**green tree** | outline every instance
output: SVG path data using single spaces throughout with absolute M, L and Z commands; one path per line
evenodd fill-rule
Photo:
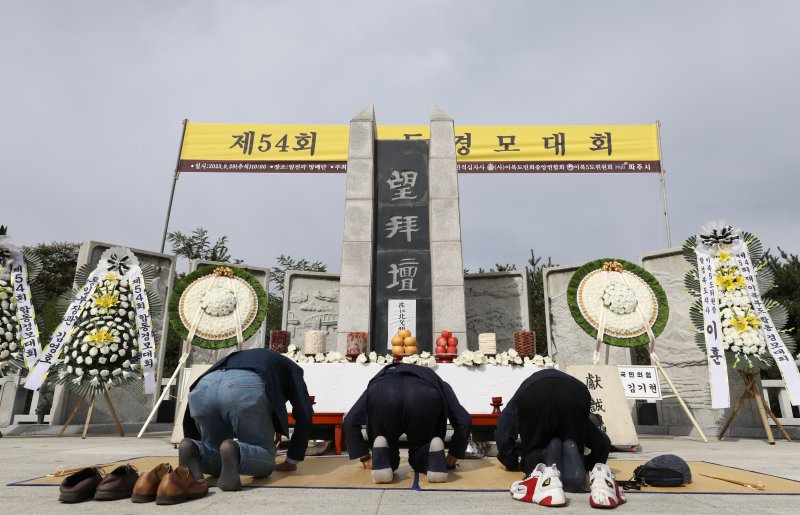
M 789 315 L 786 327 L 790 329 L 789 333 L 797 339 L 798 335 L 797 327 L 800 322 L 800 258 L 794 254 L 790 254 L 778 247 L 778 255 L 772 255 L 768 249 L 765 255 L 765 261 L 775 277 L 775 286 L 765 294 L 766 297 L 781 303 L 788 309 Z
M 542 263 L 542 257 L 536 257 L 533 249 L 530 249 L 531 256 L 526 267 L 526 272 L 531 329 L 536 335 L 536 350 L 537 354 L 548 355 L 545 308 L 544 283 L 543 270 L 548 267 L 557 266 L 548 255 L 546 263 Z
M 72 287 L 80 245 L 76 243 L 62 242 L 54 242 L 50 243 L 40 243 L 34 246 L 23 247 L 23 250 L 37 253 L 42 261 L 42 269 L 35 281 L 43 293 L 43 298 L 36 300 L 42 306 L 37 313 L 37 323 L 43 342 L 48 341 L 51 334 L 62 320 L 64 313 L 57 310 L 57 302 L 60 296 Z
M 223 235 L 212 245 L 208 234 L 208 230 L 202 227 L 196 227 L 189 236 L 179 231 L 168 233 L 167 238 L 172 247 L 172 252 L 179 256 L 189 259 L 199 259 L 211 261 L 241 263 L 241 260 L 232 260 L 228 248 L 228 236 Z
M 316 272 L 327 272 L 327 265 L 320 261 L 311 262 L 305 259 L 295 259 L 290 256 L 281 254 L 276 260 L 276 266 L 270 268 L 270 284 L 267 317 L 267 326 L 269 331 L 281 328 L 284 293 L 284 278 L 287 270 L 311 271 Z

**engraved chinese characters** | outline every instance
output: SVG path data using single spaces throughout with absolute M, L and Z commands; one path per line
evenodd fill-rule
M 428 141 L 377 141 L 377 167 L 375 185 L 374 261 L 373 316 L 372 332 L 373 348 L 377 350 L 391 348 L 391 338 L 402 325 L 421 337 L 418 345 L 419 351 L 431 350 L 432 319 L 431 308 L 431 275 L 427 154 Z M 405 318 L 408 313 L 414 313 L 413 319 Z M 398 307 L 402 301 L 403 309 Z

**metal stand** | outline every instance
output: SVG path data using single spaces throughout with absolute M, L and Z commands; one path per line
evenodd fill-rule
M 170 387 L 175 381 L 179 373 L 184 367 L 189 355 L 188 349 L 181 357 L 174 372 L 167 383 L 163 388 L 162 392 L 159 398 L 137 436 L 137 438 L 141 438 L 147 428 L 159 409 L 160 405 L 169 393 Z M 191 348 L 188 344 L 187 349 Z
M 108 405 L 119 434 L 122 438 L 125 435 L 108 392 L 104 385 L 104 390 L 103 395 Z M 84 401 L 85 397 L 81 397 L 60 431 L 57 437 L 62 437 L 67 427 L 76 415 Z M 92 415 L 96 397 L 91 397 L 91 398 L 82 434 L 82 439 L 85 439 L 88 433 L 89 426 Z
M 758 408 L 759 414 L 766 433 L 767 439 L 770 445 L 774 445 L 775 441 L 773 437 L 771 428 L 768 421 L 767 416 L 771 417 L 774 421 L 786 440 L 792 442 L 791 438 L 765 402 L 756 384 L 757 374 L 754 374 L 738 371 L 745 384 L 745 388 L 719 434 L 718 439 L 722 439 L 726 430 L 727 430 L 746 399 L 754 399 Z

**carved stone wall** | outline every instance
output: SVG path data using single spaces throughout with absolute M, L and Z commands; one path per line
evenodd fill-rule
M 290 270 L 286 272 L 284 284 L 284 297 L 282 327 L 291 333 L 291 342 L 302 351 L 304 342 L 304 334 L 311 330 L 321 330 L 327 332 L 326 351 L 337 350 L 337 334 L 339 310 L 340 275 L 331 273 L 296 271 Z M 361 329 L 366 332 L 366 327 Z
M 656 352 L 664 368 L 701 427 L 712 436 L 722 427 L 731 410 L 712 410 L 706 354 L 694 342 L 694 327 L 689 317 L 689 308 L 694 300 L 683 285 L 684 275 L 692 266 L 684 259 L 680 247 L 643 255 L 640 259 L 641 266 L 655 276 L 666 292 L 670 309 L 670 316 L 665 329 L 656 342 Z M 658 403 L 659 424 L 672 433 L 680 434 L 688 432 L 693 426 L 676 399 L 671 397 Z M 737 429 L 762 428 L 755 403 L 747 401 L 740 410 L 732 424 L 732 431 L 736 434 Z M 729 367 L 728 374 L 731 391 L 731 403 L 735 404 L 745 386 L 738 373 Z M 665 394 L 672 393 L 662 377 L 662 390 Z
M 478 334 L 488 332 L 495 332 L 497 341 L 497 352 L 503 352 L 513 347 L 513 332 L 530 330 L 530 317 L 528 304 L 527 283 L 524 270 L 502 272 L 475 274 L 466 274 L 464 277 L 467 325 L 467 341 L 469 350 L 478 350 Z

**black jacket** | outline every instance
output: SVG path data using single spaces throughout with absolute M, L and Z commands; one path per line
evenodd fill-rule
M 199 379 L 212 372 L 221 369 L 252 370 L 264 380 L 265 392 L 272 405 L 272 421 L 277 431 L 284 435 L 289 435 L 288 418 L 285 402 L 290 402 L 292 406 L 292 414 L 296 422 L 295 429 L 288 448 L 287 457 L 300 462 L 304 459 L 312 426 L 312 416 L 313 412 L 306 385 L 303 378 L 303 369 L 291 360 L 268 349 L 259 348 L 235 352 L 220 360 Z M 200 439 L 199 430 L 190 415 L 188 404 L 183 422 L 184 436 L 188 438 Z M 198 383 L 196 382 L 191 386 L 190 391 Z
M 443 380 L 431 369 L 421 366 L 400 363 L 393 365 L 388 365 L 382 369 L 370 380 L 370 384 L 383 375 L 391 368 L 396 368 L 399 374 L 410 374 L 420 378 L 440 392 L 443 403 L 443 408 L 447 418 L 454 431 L 447 451 L 456 458 L 463 459 L 469 439 L 471 423 L 471 417 L 459 402 L 451 386 Z M 369 449 L 361 434 L 361 426 L 367 425 L 367 415 L 366 406 L 367 388 L 345 416 L 343 426 L 345 433 L 349 455 L 353 459 L 366 455 Z M 440 428 L 436 428 L 438 434 L 444 435 L 447 429 L 444 425 Z
M 557 379 L 570 381 L 586 390 L 586 385 L 574 377 L 555 369 L 546 369 L 535 372 L 521 384 L 510 401 L 506 405 L 499 418 L 495 436 L 498 452 L 498 460 L 510 470 L 518 470 L 520 466 L 520 456 L 516 444 L 517 437 L 520 433 L 517 397 L 529 387 L 535 383 L 550 379 Z M 602 450 L 609 445 L 607 437 L 591 422 L 587 413 L 584 442 L 591 450 L 590 455 L 584 457 L 584 461 L 593 465 L 598 455 L 602 454 Z

